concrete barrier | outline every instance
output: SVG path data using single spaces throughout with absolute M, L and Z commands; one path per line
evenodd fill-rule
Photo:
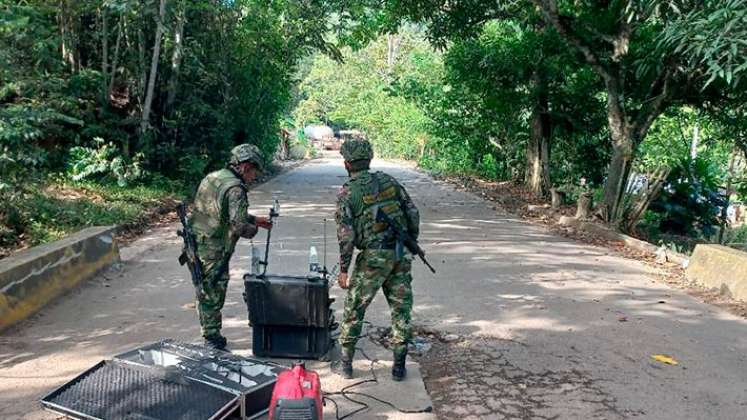
M 686 271 L 686 278 L 703 286 L 717 289 L 735 299 L 747 301 L 747 253 L 731 248 L 719 245 L 700 245 L 696 246 Z
M 662 261 L 666 261 L 681 265 L 688 259 L 685 255 L 674 252 L 665 248 L 658 247 L 655 245 L 612 230 L 599 224 L 568 216 L 561 216 L 558 222 L 561 225 L 569 227 L 588 233 L 605 240 L 622 242 L 626 247 L 630 248 L 662 257 Z
M 22 251 L 0 261 L 0 331 L 28 317 L 59 296 L 72 289 L 81 282 L 90 278 L 102 270 L 119 261 L 119 251 L 113 236 L 115 227 L 111 226 L 87 228 L 61 240 Z

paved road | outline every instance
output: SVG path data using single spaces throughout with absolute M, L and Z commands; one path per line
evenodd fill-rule
M 414 263 L 415 323 L 420 327 L 458 336 L 451 342 L 436 342 L 403 387 L 387 382 L 370 386 L 367 391 L 393 400 L 403 408 L 416 409 L 430 404 L 420 381 L 421 368 L 439 418 L 548 418 L 744 419 L 747 408 L 747 322 L 654 281 L 647 266 L 609 254 L 606 250 L 573 242 L 499 212 L 481 199 L 402 166 L 379 161 L 378 166 L 402 180 L 421 209 L 423 220 L 423 244 L 439 273 L 434 277 L 420 263 Z M 15 330 L 0 335 L 0 418 L 50 418 L 39 411 L 35 401 L 40 396 L 102 358 L 163 337 L 194 341 L 199 335 L 185 271 L 175 263 L 178 246 L 172 227 L 153 232 L 122 251 L 124 263 L 120 271 L 99 277 Z M 273 236 L 271 271 L 303 273 L 309 243 L 322 249 L 322 218 L 332 218 L 335 189 L 346 179 L 339 160 L 321 158 L 276 178 L 251 192 L 252 207 L 264 214 L 274 196 L 281 202 L 282 216 Z M 237 353 L 246 353 L 251 346 L 241 294 L 240 276 L 248 262 L 248 244 L 243 243 L 233 261 L 231 286 L 226 308 L 225 331 Z M 366 317 L 375 327 L 388 325 L 386 302 L 379 295 Z M 375 406 L 366 418 L 429 418 L 423 414 L 406 416 L 383 406 Z M 382 377 L 386 377 L 386 352 L 366 343 L 382 362 L 376 366 Z M 668 354 L 680 361 L 676 367 L 653 361 L 652 354 Z M 324 372 L 325 388 L 335 389 L 342 385 Z M 366 361 L 356 363 L 357 374 L 365 375 Z M 334 245 L 329 246 L 329 260 L 335 259 Z M 333 223 L 327 231 L 333 236 Z

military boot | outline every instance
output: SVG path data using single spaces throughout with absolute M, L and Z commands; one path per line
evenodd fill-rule
M 332 371 L 345 379 L 353 379 L 353 369 L 352 364 L 354 353 L 354 351 L 350 351 L 345 349 L 342 349 L 339 360 L 333 361 L 331 365 L 331 369 Z
M 407 349 L 406 347 L 403 349 L 395 349 L 393 352 L 392 380 L 397 381 L 402 381 L 406 376 L 406 363 Z
M 227 343 L 227 339 L 219 333 L 216 335 L 207 336 L 204 338 L 205 346 L 218 350 L 225 350 Z

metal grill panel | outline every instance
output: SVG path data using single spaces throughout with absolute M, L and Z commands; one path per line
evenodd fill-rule
M 237 403 L 237 396 L 213 387 L 193 381 L 186 381 L 178 375 L 170 375 L 168 370 L 155 371 L 116 361 L 104 361 L 48 396 L 42 402 L 48 408 L 84 419 L 108 419 L 147 420 L 165 419 L 184 420 L 203 420 L 212 418 L 218 413 L 224 413 L 226 406 Z
M 308 409 L 286 409 L 282 411 L 279 417 L 279 420 L 311 420 L 313 419 L 311 410 L 307 408 Z

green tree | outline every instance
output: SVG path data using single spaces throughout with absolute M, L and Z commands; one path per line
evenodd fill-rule
M 380 156 L 399 157 L 418 160 L 422 154 L 430 121 L 415 99 L 426 100 L 418 80 L 424 75 L 420 71 L 426 69 L 435 75 L 441 67 L 440 58 L 412 28 L 396 35 L 382 36 L 360 50 L 345 49 L 342 63 L 322 54 L 316 55 L 299 87 L 301 99 L 293 114 L 297 124 L 301 126 L 311 123 L 325 123 L 337 128 L 356 128 L 366 132 Z
M 562 0 L 536 0 L 505 3 L 474 0 L 446 1 L 432 0 L 402 1 L 387 1 L 384 16 L 394 21 L 405 18 L 426 22 L 432 37 L 441 43 L 471 35 L 488 21 L 514 18 L 536 8 L 542 15 L 546 24 L 558 34 L 595 73 L 603 84 L 606 104 L 607 126 L 612 153 L 607 170 L 601 213 L 609 222 L 617 224 L 624 214 L 623 197 L 637 148 L 645 138 L 657 117 L 670 107 L 685 103 L 701 105 L 706 101 L 720 96 L 723 89 L 704 90 L 709 80 L 709 67 L 668 43 L 662 43 L 663 48 L 653 48 L 671 25 L 679 25 L 684 16 L 699 10 L 699 2 L 634 1 L 630 0 L 579 3 Z M 686 44 L 691 36 L 684 34 L 679 39 Z
M 126 162 L 143 155 L 147 169 L 178 176 L 196 176 L 221 161 L 232 144 L 247 141 L 259 144 L 269 157 L 277 142 L 278 118 L 287 110 L 296 62 L 314 49 L 339 58 L 337 47 L 327 39 L 331 30 L 343 27 L 343 21 L 332 23 L 333 2 L 260 1 L 182 0 L 89 0 L 77 2 L 63 0 L 0 1 L 0 5 L 0 123 L 0 146 L 3 151 L 3 175 L 11 174 L 10 161 L 18 163 L 12 171 L 35 160 L 38 169 L 55 171 L 62 169 L 68 150 L 76 146 L 97 148 L 95 137 L 114 144 Z
M 552 32 L 537 27 L 538 23 L 505 20 L 488 22 L 477 37 L 454 42 L 445 57 L 451 86 L 464 85 L 478 105 L 480 118 L 477 134 L 483 135 L 475 140 L 499 151 L 525 147 L 523 168 L 525 183 L 537 194 L 547 194 L 552 184 L 551 179 L 554 173 L 561 183 L 569 181 L 569 176 L 562 171 L 562 161 L 553 158 L 551 150 L 560 151 L 566 162 L 578 162 L 571 151 L 585 139 L 593 139 L 604 129 L 599 100 L 594 98 L 600 87 L 592 74 L 570 55 L 560 39 Z M 579 168 L 579 177 L 596 178 L 590 171 Z

